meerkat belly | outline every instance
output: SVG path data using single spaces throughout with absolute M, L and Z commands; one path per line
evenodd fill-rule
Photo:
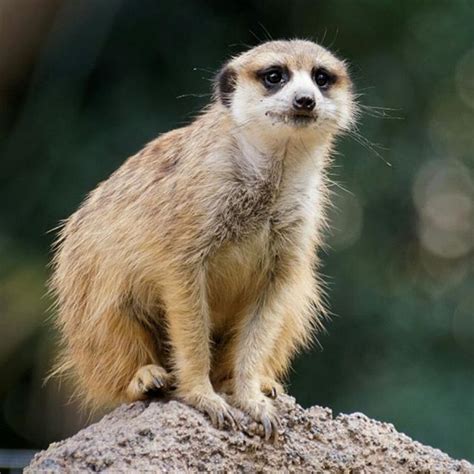
M 208 271 L 208 295 L 212 318 L 216 330 L 223 328 L 256 300 L 262 288 L 271 263 L 269 250 L 270 240 L 270 224 L 266 223 L 255 233 L 238 242 L 229 242 L 223 245 L 212 259 Z

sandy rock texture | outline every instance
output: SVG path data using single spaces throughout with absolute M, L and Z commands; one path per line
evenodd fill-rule
M 278 441 L 274 444 L 265 441 L 258 435 L 259 427 L 253 423 L 247 424 L 246 432 L 220 431 L 212 427 L 204 415 L 177 401 L 138 402 L 121 406 L 97 423 L 88 427 L 69 439 L 53 444 L 45 451 L 38 453 L 25 472 L 111 471 L 134 472 L 148 471 L 159 472 L 311 472 L 358 473 L 449 472 L 474 473 L 474 466 L 466 461 L 454 460 L 440 450 L 425 446 L 396 431 L 392 425 L 373 420 L 359 413 L 334 417 L 330 409 L 316 406 L 305 410 L 289 396 L 281 396 L 277 401 L 282 423 Z

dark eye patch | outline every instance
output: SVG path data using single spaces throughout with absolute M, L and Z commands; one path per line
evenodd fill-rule
M 260 70 L 259 69 L 256 73 L 257 78 L 263 85 L 269 93 L 274 93 L 281 89 L 289 82 L 290 78 L 290 72 L 286 66 L 274 65 Z
M 326 69 L 322 67 L 314 67 L 311 74 L 313 80 L 320 90 L 324 91 L 329 89 L 337 80 L 337 76 L 335 74 L 331 73 Z
M 237 77 L 237 72 L 229 66 L 224 66 L 221 70 L 216 77 L 215 82 L 215 89 L 217 92 L 217 94 L 221 101 L 225 106 L 230 107 L 233 93 L 235 89 Z

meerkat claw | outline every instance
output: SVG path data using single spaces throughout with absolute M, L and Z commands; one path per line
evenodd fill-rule
M 272 426 L 271 422 L 267 417 L 263 418 L 261 422 L 263 426 L 264 430 L 264 436 L 265 440 L 269 440 L 271 436 L 272 432 Z
M 270 387 L 272 388 L 268 391 L 264 392 L 264 394 L 268 397 L 272 399 L 276 399 L 277 397 L 277 391 L 275 387 Z
M 165 369 L 157 365 L 149 364 L 138 369 L 130 383 L 127 390 L 128 398 L 131 400 L 137 400 L 146 398 L 155 392 L 164 390 L 168 388 L 171 376 Z
M 221 413 L 217 413 L 213 412 L 209 411 L 211 412 L 208 412 L 208 416 L 212 419 L 211 420 L 212 425 L 218 429 L 222 429 L 224 422 L 223 416 Z
M 163 388 L 165 385 L 165 384 L 164 380 L 155 376 L 152 376 L 152 377 L 154 384 L 154 388 L 159 389 Z
M 261 390 L 263 394 L 267 397 L 271 399 L 276 399 L 280 394 L 284 393 L 284 390 L 281 384 L 278 382 L 269 378 L 268 379 L 264 378 L 261 385 Z
M 184 397 L 184 401 L 185 401 L 207 415 L 210 419 L 211 423 L 215 428 L 222 429 L 227 426 L 234 430 L 236 430 L 241 424 L 237 421 L 238 415 L 234 411 L 234 410 L 220 395 L 199 397 L 197 402 L 195 397 L 190 398 Z
M 216 412 L 212 410 L 206 411 L 206 412 L 210 419 L 213 426 L 219 430 L 223 429 L 227 425 L 231 427 L 232 429 L 236 429 L 235 421 L 233 417 L 230 413 L 226 411 L 222 412 Z
M 264 439 L 267 441 L 272 440 L 272 442 L 276 442 L 278 438 L 278 431 L 280 424 L 278 418 L 269 416 L 263 416 L 261 421 L 264 431 Z

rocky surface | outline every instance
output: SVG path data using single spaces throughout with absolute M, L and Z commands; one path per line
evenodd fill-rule
M 194 472 L 199 471 L 226 472 L 352 472 L 356 473 L 451 472 L 474 473 L 474 466 L 466 461 L 454 460 L 440 450 L 425 446 L 396 431 L 392 425 L 373 420 L 359 413 L 334 417 L 330 409 L 315 406 L 306 410 L 301 407 L 290 396 L 281 396 L 277 402 L 282 422 L 279 438 L 276 443 L 265 442 L 258 434 L 259 426 L 251 423 L 247 425 L 246 432 L 220 431 L 212 427 L 204 415 L 177 401 L 140 402 L 121 406 L 98 422 L 81 431 L 71 438 L 51 445 L 47 450 L 37 454 L 25 472 L 114 471 Z

